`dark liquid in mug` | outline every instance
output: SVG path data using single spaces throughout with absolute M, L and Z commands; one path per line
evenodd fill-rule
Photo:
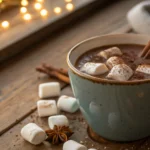
M 80 70 L 83 65 L 88 62 L 105 63 L 106 61 L 107 60 L 101 57 L 96 55 L 99 53 L 99 52 L 107 49 L 113 47 L 118 47 L 122 51 L 123 55 L 118 57 L 123 59 L 125 63 L 126 64 L 131 67 L 134 72 L 134 75 L 129 79 L 132 80 L 137 80 L 150 79 L 150 75 L 138 72 L 135 71 L 139 64 L 137 64 L 136 65 L 135 60 L 139 59 L 138 56 L 138 55 L 140 52 L 144 47 L 144 45 L 137 45 L 124 44 L 120 45 L 111 45 L 98 48 L 92 49 L 88 51 L 79 57 L 77 61 L 76 62 L 75 67 Z M 106 77 L 108 73 L 105 74 L 96 76 L 94 77 L 104 78 Z M 149 59 L 148 62 L 141 62 L 141 64 L 150 64 L 150 57 L 147 59 Z

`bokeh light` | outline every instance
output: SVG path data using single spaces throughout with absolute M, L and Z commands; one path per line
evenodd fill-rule
M 46 9 L 42 9 L 40 12 L 41 16 L 45 17 L 46 16 L 48 15 L 48 11 Z
M 62 9 L 59 7 L 55 7 L 54 10 L 55 13 L 57 14 L 61 13 Z
M 27 8 L 25 7 L 21 7 L 20 10 L 21 13 L 26 13 L 27 12 Z
M 28 13 L 23 16 L 24 20 L 27 20 L 28 21 L 32 19 L 31 15 Z
M 40 3 L 36 3 L 35 2 L 34 7 L 36 10 L 41 10 L 42 6 Z
M 1 24 L 2 27 L 6 29 L 7 28 L 11 25 L 10 24 L 8 21 L 3 21 Z
M 28 1 L 26 0 L 22 0 L 21 3 L 22 6 L 27 6 L 28 5 Z
M 67 5 L 66 3 L 66 9 L 70 11 L 72 11 L 74 9 L 74 5 L 72 3 L 68 3 Z

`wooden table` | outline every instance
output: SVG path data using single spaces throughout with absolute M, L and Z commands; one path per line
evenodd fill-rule
M 124 0 L 114 4 L 104 9 L 99 10 L 97 13 L 89 15 L 84 19 L 79 18 L 79 22 L 71 26 L 66 27 L 62 32 L 58 32 L 54 35 L 48 38 L 44 41 L 36 45 L 32 45 L 32 49 L 28 49 L 24 52 L 19 54 L 8 61 L 0 65 L 0 150 L 5 150 L 62 150 L 62 145 L 58 146 L 53 146 L 45 142 L 38 146 L 34 146 L 27 142 L 23 140 L 20 135 L 20 131 L 22 127 L 26 124 L 30 122 L 34 122 L 45 129 L 48 129 L 47 118 L 39 118 L 37 114 L 36 105 L 37 100 L 39 99 L 38 94 L 38 85 L 43 82 L 58 81 L 56 80 L 40 74 L 35 71 L 35 67 L 39 65 L 42 61 L 43 62 L 49 63 L 57 67 L 67 68 L 66 60 L 66 55 L 70 48 L 77 43 L 83 40 L 92 36 L 110 33 L 119 33 L 128 32 L 130 29 L 128 25 L 125 17 L 128 10 L 142 0 Z M 81 141 L 89 148 L 93 147 L 101 150 L 105 149 L 110 150 L 150 150 L 150 140 L 149 138 L 138 141 L 131 143 L 116 143 L 104 140 L 102 140 L 100 144 L 93 141 L 88 137 L 87 132 L 87 125 L 80 112 L 78 112 L 72 115 L 65 113 L 65 115 L 69 118 L 72 128 L 75 133 L 71 138 L 79 142 Z M 69 85 L 59 81 L 61 85 L 62 90 L 62 94 L 72 95 L 72 91 Z

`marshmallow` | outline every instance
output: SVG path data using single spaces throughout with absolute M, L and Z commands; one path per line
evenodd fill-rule
M 69 126 L 69 122 L 66 116 L 62 115 L 58 115 L 56 116 L 52 116 L 48 118 L 48 124 L 51 130 L 52 129 L 53 129 L 55 125 L 60 126 Z
M 109 68 L 113 68 L 115 65 L 122 64 L 125 62 L 120 58 L 116 56 L 112 56 L 114 57 L 110 57 L 107 61 L 106 63 Z
M 60 84 L 57 82 L 52 82 L 48 83 L 44 83 L 39 85 L 39 97 L 41 98 L 45 98 L 59 96 L 60 94 Z
M 133 75 L 133 71 L 130 67 L 125 64 L 120 64 L 115 66 L 111 69 L 111 70 L 109 74 L 108 73 L 107 78 L 109 78 L 120 81 L 125 81 L 129 80 L 129 78 Z
M 123 55 L 122 54 L 121 50 L 117 47 L 114 47 L 107 49 L 98 53 L 97 55 L 102 57 L 106 59 L 107 59 L 112 56 L 118 55 L 119 56 Z
M 127 16 L 128 21 L 132 28 L 138 33 L 146 34 L 150 34 L 150 10 L 149 12 L 150 8 L 150 1 L 146 1 L 142 2 L 133 7 L 128 13 Z
M 78 143 L 72 140 L 68 140 L 70 141 L 65 142 L 63 146 L 63 150 L 87 150 L 87 148 L 85 146 Z
M 58 113 L 57 106 L 55 100 L 39 100 L 37 103 L 37 107 L 39 116 L 42 117 L 48 116 L 55 115 Z
M 145 73 L 146 74 L 150 74 L 150 65 L 146 64 L 148 65 L 144 64 L 146 65 L 139 65 L 136 70 L 138 72 Z
M 35 145 L 37 145 L 41 143 L 46 139 L 46 135 L 43 129 L 42 129 L 34 123 L 30 123 L 26 125 L 21 129 L 21 134 L 24 139 L 29 142 Z
M 58 99 L 57 106 L 59 109 L 60 110 L 66 111 L 67 112 L 72 113 L 76 112 L 79 108 L 79 106 L 77 102 L 76 98 L 71 97 L 64 95 L 62 96 Z
M 81 71 L 91 75 L 100 75 L 105 73 L 108 72 L 108 69 L 106 65 L 102 63 L 96 63 L 89 62 L 85 63 L 81 69 Z

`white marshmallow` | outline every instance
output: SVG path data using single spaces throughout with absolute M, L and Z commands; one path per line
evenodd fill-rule
M 98 53 L 97 55 L 102 57 L 106 59 L 108 59 L 108 58 L 116 55 L 121 56 L 122 54 L 121 50 L 117 47 L 113 47 L 108 49 L 107 49 Z
M 129 23 L 134 30 L 138 33 L 146 34 L 150 34 L 150 10 L 149 12 L 150 8 L 150 1 L 148 0 L 149 1 L 144 1 L 140 3 L 135 6 L 128 12 L 127 17 Z
M 91 75 L 100 75 L 105 73 L 108 72 L 108 69 L 106 65 L 102 63 L 96 63 L 89 62 L 85 63 L 81 69 L 81 71 Z
M 64 95 L 62 96 L 58 99 L 57 106 L 59 109 L 60 110 L 66 111 L 67 112 L 72 113 L 76 112 L 79 108 L 79 106 L 77 102 L 76 98 L 71 97 Z
M 60 84 L 57 82 L 50 82 L 48 83 L 44 83 L 39 85 L 39 97 L 41 98 L 45 98 L 59 96 L 60 94 Z
M 42 117 L 48 116 L 55 115 L 58 113 L 57 106 L 55 100 L 39 100 L 37 103 L 37 107 L 39 116 Z
M 68 140 L 70 141 L 65 142 L 63 146 L 63 150 L 87 150 L 87 148 L 85 146 L 78 143 L 72 140 Z
M 21 129 L 21 134 L 24 139 L 29 142 L 35 145 L 37 145 L 41 143 L 46 139 L 46 135 L 43 129 L 42 129 L 34 123 L 30 123 L 26 125 Z
M 52 129 L 53 129 L 55 125 L 60 126 L 69 126 L 69 122 L 66 116 L 62 115 L 58 115 L 56 116 L 52 116 L 48 118 L 48 124 L 51 130 Z
M 119 64 L 123 64 L 124 62 L 122 59 L 116 56 L 112 56 L 114 57 L 110 57 L 107 61 L 106 64 L 108 64 L 106 65 L 110 67 L 108 68 L 113 68 L 114 66 Z
M 136 70 L 138 72 L 145 73 L 146 74 L 150 74 L 150 65 L 146 64 L 148 65 L 144 64 L 146 65 L 139 65 Z
M 125 81 L 129 80 L 129 78 L 133 75 L 133 71 L 130 67 L 125 64 L 121 64 L 114 66 L 111 70 L 109 74 L 106 76 L 109 78 L 120 81 Z

